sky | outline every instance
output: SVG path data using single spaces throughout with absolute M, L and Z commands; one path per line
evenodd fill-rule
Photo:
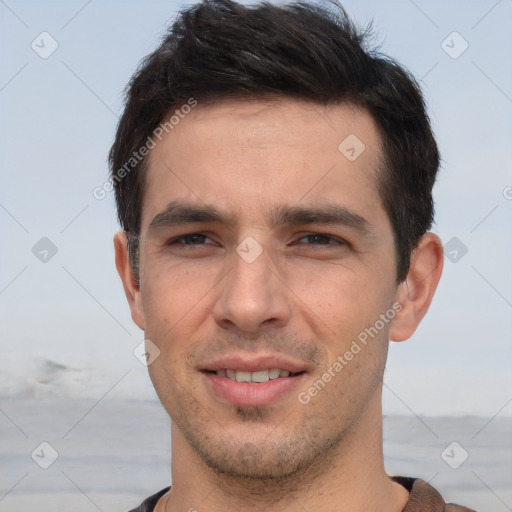
M 5 356 L 0 361 L 2 394 L 33 388 L 41 378 L 41 362 L 48 361 L 45 372 L 67 366 L 76 380 L 56 379 L 52 393 L 95 397 L 110 389 L 122 396 L 155 397 L 146 371 L 132 353 L 144 335 L 132 322 L 114 265 L 112 237 L 118 228 L 112 194 L 97 200 L 92 191 L 109 179 L 106 159 L 122 109 L 123 89 L 140 60 L 155 47 L 182 2 L 81 1 L 39 2 L 5 0 L 0 3 L 0 227 L 2 234 L 0 265 L 1 342 Z M 342 3 L 361 27 L 372 21 L 380 50 L 404 64 L 421 82 L 442 156 L 442 167 L 434 193 L 437 213 L 434 231 L 440 235 L 446 247 L 445 271 L 428 315 L 410 341 L 391 344 L 384 389 L 385 414 L 512 416 L 512 60 L 512 1 L 352 1 Z

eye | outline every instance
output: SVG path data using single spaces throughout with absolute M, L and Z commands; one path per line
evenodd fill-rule
M 168 243 L 168 245 L 207 245 L 213 243 L 212 239 L 205 235 L 200 233 L 193 233 L 191 234 L 187 234 L 172 238 Z
M 302 237 L 298 239 L 297 243 L 304 243 L 300 241 L 306 240 L 305 244 L 314 245 L 318 245 L 322 246 L 331 245 L 347 245 L 347 243 L 342 239 L 328 235 L 324 234 L 316 233 L 312 233 L 314 234 L 309 234 Z

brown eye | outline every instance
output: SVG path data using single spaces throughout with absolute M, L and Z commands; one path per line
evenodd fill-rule
M 306 243 L 312 245 L 342 245 L 346 242 L 338 238 L 333 237 L 329 235 L 320 234 L 316 233 L 317 234 L 310 234 L 306 235 L 299 239 L 299 244 L 302 240 L 306 240 Z
M 211 239 L 205 235 L 197 233 L 188 234 L 173 238 L 168 243 L 168 245 L 176 245 L 180 244 L 187 245 L 201 245 L 206 243 L 206 239 L 211 241 Z

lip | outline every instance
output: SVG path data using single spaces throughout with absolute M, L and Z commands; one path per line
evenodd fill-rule
M 204 365 L 201 369 L 207 371 L 214 372 L 218 370 L 225 369 L 238 370 L 252 372 L 268 369 L 277 368 L 288 371 L 291 373 L 297 373 L 307 371 L 306 365 L 280 356 L 267 355 L 253 356 L 249 355 L 245 356 L 240 354 L 219 359 Z
M 254 407 L 258 406 L 260 407 L 270 405 L 289 394 L 300 385 L 306 373 L 301 373 L 297 375 L 288 377 L 282 377 L 262 383 L 250 383 L 234 381 L 228 378 L 204 371 L 203 374 L 209 391 L 222 401 L 238 406 Z M 237 369 L 244 370 L 245 368 L 237 367 Z M 280 366 L 271 366 L 275 368 Z

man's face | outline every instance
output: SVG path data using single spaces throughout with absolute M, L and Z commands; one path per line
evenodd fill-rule
M 199 104 L 150 152 L 143 206 L 140 250 L 140 302 L 134 315 L 146 336 L 161 352 L 149 368 L 152 381 L 180 436 L 208 466 L 226 474 L 261 478 L 291 475 L 348 442 L 364 419 L 379 413 L 381 379 L 386 358 L 389 322 L 380 331 L 337 371 L 332 367 L 366 328 L 371 328 L 394 303 L 396 267 L 392 229 L 377 190 L 381 141 L 373 121 L 366 112 L 347 106 L 321 107 L 315 104 L 287 99 L 274 102 L 225 100 L 208 106 Z M 354 134 L 366 147 L 358 157 L 362 146 L 354 146 Z M 307 392 L 320 379 L 316 394 Z M 350 135 L 341 152 L 338 147 Z

